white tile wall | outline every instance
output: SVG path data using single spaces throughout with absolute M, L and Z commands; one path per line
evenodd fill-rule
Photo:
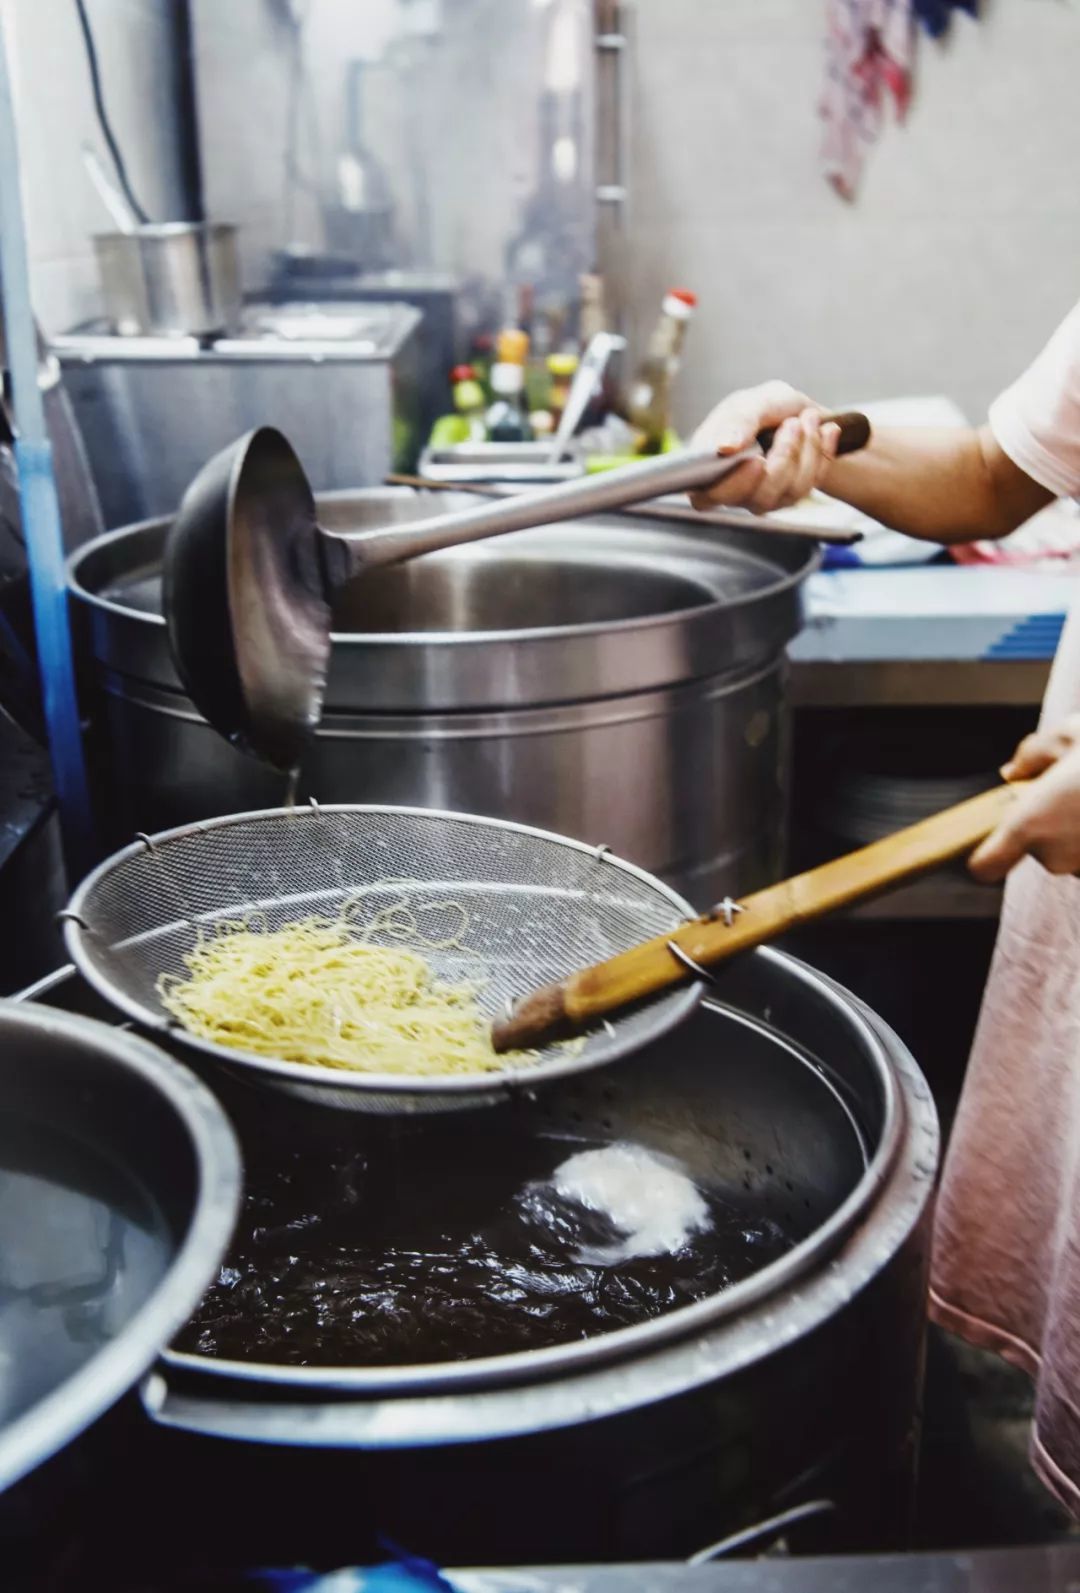
M 90 139 L 108 169 L 108 154 L 96 125 L 82 38 L 72 0 L 4 0 L 5 25 L 12 54 L 19 125 L 20 157 L 31 261 L 31 284 L 38 316 L 46 331 L 58 331 L 100 312 L 100 301 L 90 237 L 111 225 L 84 169 L 80 144 Z M 179 214 L 180 189 L 167 5 L 158 0 L 87 0 L 109 112 L 137 194 L 153 219 L 164 220 Z
M 335 156 L 344 143 L 344 70 L 349 58 L 376 59 L 398 23 L 397 0 L 320 0 L 308 7 L 299 39 L 280 11 L 263 0 L 193 0 L 193 17 L 199 115 L 208 208 L 239 225 L 244 280 L 253 287 L 266 280 L 269 254 L 289 243 L 325 247 L 320 205 L 335 183 Z M 366 86 L 366 122 L 383 134 L 380 73 L 376 70 Z M 292 188 L 290 216 L 286 210 L 287 159 L 292 158 L 302 181 Z M 299 81 L 300 95 L 296 142 L 290 158 L 290 117 Z M 393 106 L 390 113 L 416 115 L 418 110 Z
M 978 418 L 994 394 L 1027 362 L 1080 292 L 1080 7 L 1075 0 L 984 0 L 978 24 L 958 13 L 946 45 L 919 40 L 915 100 L 905 127 L 889 126 L 870 157 L 858 200 L 849 207 L 824 184 L 818 162 L 824 0 L 637 0 L 635 27 L 633 204 L 628 265 L 636 335 L 644 335 L 667 285 L 691 286 L 702 299 L 680 383 L 679 420 L 689 427 L 725 390 L 782 375 L 829 403 L 909 392 L 946 392 Z
M 288 241 L 284 203 L 290 103 L 298 61 L 308 107 L 300 121 L 299 160 L 306 186 L 321 191 L 295 197 L 292 240 L 317 249 L 326 246 L 319 199 L 332 204 L 336 188 L 334 157 L 343 145 L 345 64 L 354 56 L 371 62 L 365 83 L 365 136 L 391 177 L 402 263 L 467 276 L 501 277 L 506 245 L 521 224 L 523 206 L 533 188 L 538 157 L 537 89 L 544 67 L 545 9 L 525 0 L 476 0 L 445 8 L 445 24 L 430 45 L 413 53 L 410 72 L 399 72 L 386 41 L 400 35 L 416 0 L 314 0 L 307 10 L 299 47 L 276 6 L 257 0 L 192 0 L 200 124 L 208 204 L 241 226 L 240 241 L 246 280 L 254 285 L 265 277 L 268 254 Z M 418 148 L 430 210 L 431 257 L 415 214 L 417 179 L 409 146 Z M 586 0 L 566 0 L 582 50 L 589 49 L 590 10 Z M 588 169 L 592 149 L 585 150 L 581 164 Z
M 920 40 L 915 101 L 906 127 L 890 126 L 870 158 L 858 201 L 849 207 L 824 185 L 817 162 L 824 0 L 638 0 L 634 33 L 633 202 L 626 260 L 637 337 L 644 336 L 667 284 L 690 285 L 702 299 L 680 384 L 678 419 L 687 427 L 725 390 L 780 373 L 831 403 L 905 392 L 948 392 L 975 417 L 1030 356 L 1080 291 L 1080 0 L 984 0 L 978 24 L 958 14 L 946 46 Z M 72 0 L 2 0 L 13 18 L 23 171 L 37 305 L 46 328 L 55 330 L 96 312 L 99 300 L 88 237 L 105 220 L 80 163 L 80 140 L 96 139 L 87 75 Z M 239 197 L 253 269 L 281 239 L 285 30 L 265 0 L 200 0 L 217 24 L 201 69 L 242 84 L 216 131 L 230 152 L 228 182 L 209 169 L 207 185 Z M 158 218 L 174 213 L 179 199 L 166 6 L 158 0 L 89 0 L 110 106 L 138 191 Z M 471 195 L 458 229 L 475 233 L 484 209 L 511 199 L 488 175 Z

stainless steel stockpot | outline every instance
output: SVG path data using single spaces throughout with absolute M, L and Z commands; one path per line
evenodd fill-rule
M 326 712 L 304 773 L 303 792 L 319 799 L 430 806 L 515 820 L 611 847 L 701 905 L 777 876 L 783 843 L 788 780 L 785 648 L 801 624 L 801 586 L 817 561 L 816 549 L 801 539 L 623 517 L 574 522 L 434 555 L 369 576 L 337 609 Z M 160 519 L 115 531 L 83 547 L 70 563 L 69 577 L 92 693 L 92 721 L 103 813 L 112 843 L 207 816 L 276 805 L 284 793 L 281 778 L 222 742 L 184 696 L 169 656 L 161 611 L 160 560 L 168 522 Z M 376 489 L 321 498 L 321 523 L 380 526 L 407 522 L 426 513 L 426 497 L 403 489 Z

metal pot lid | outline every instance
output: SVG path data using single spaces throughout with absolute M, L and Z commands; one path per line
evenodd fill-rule
M 704 678 L 748 673 L 779 657 L 801 625 L 801 585 L 817 564 L 818 550 L 804 539 L 656 522 L 623 516 L 590 519 L 491 540 L 375 573 L 339 604 L 326 703 L 327 711 L 432 712 L 542 705 L 645 692 Z M 85 545 L 68 564 L 69 588 L 90 611 L 97 657 L 116 671 L 179 693 L 161 616 L 160 561 L 168 522 L 154 521 L 116 531 Z M 326 526 L 403 524 L 427 512 L 425 494 L 388 488 L 319 497 L 319 517 Z
M 216 1100 L 191 1072 L 155 1048 L 116 1027 L 41 1006 L 7 1001 L 0 1006 L 0 1487 L 5 1489 L 68 1443 L 135 1384 L 191 1313 L 219 1267 L 233 1229 L 242 1187 L 239 1152 L 231 1127 Z

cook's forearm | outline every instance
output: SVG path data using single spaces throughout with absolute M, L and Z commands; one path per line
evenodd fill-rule
M 884 524 L 915 537 L 946 543 L 1004 537 L 1051 497 L 1006 461 L 988 431 L 965 428 L 885 428 L 876 428 L 867 450 L 832 461 L 822 483 L 825 491 L 853 505 Z

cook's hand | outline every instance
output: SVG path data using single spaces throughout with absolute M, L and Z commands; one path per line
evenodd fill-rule
M 1051 730 L 1040 730 L 1026 738 L 1001 773 L 1008 779 L 1039 779 L 1018 798 L 1008 817 L 972 856 L 968 866 L 977 879 L 990 884 L 1002 880 L 1025 854 L 1033 856 L 1052 874 L 1067 875 L 1080 873 L 1080 715 L 1073 716 Z
M 751 389 L 734 392 L 716 406 L 695 433 L 694 446 L 714 449 L 721 458 L 753 445 L 758 432 L 765 427 L 778 427 L 775 440 L 767 456 L 747 461 L 711 487 L 691 494 L 691 504 L 701 512 L 719 506 L 739 506 L 761 514 L 797 503 L 821 482 L 831 460 L 835 457 L 841 429 L 833 422 L 822 424 L 822 410 L 786 383 L 773 381 Z

